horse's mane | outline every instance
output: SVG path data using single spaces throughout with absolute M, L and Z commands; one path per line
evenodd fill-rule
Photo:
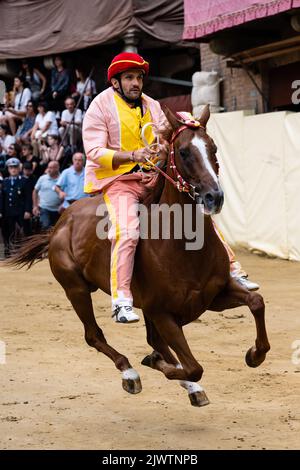
M 159 172 L 155 186 L 152 188 L 146 188 L 145 193 L 143 199 L 143 203 L 147 206 L 158 203 L 160 199 L 162 193 L 166 182 L 165 177 Z M 160 129 L 159 137 L 166 142 L 170 143 L 173 131 L 171 126 L 167 126 L 161 130 Z M 159 167 L 164 171 L 166 171 L 168 162 L 168 157 L 162 167 Z

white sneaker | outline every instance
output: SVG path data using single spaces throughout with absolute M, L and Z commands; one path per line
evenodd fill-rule
M 258 284 L 248 279 L 247 276 L 239 276 L 241 277 L 236 277 L 235 280 L 243 287 L 250 291 L 255 291 L 259 289 L 260 287 Z
M 115 322 L 124 323 L 129 323 L 138 322 L 140 318 L 134 311 L 131 305 L 127 304 L 121 305 L 123 304 L 119 304 L 114 307 L 112 318 L 114 318 Z

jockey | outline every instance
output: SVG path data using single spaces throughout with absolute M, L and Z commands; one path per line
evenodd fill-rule
M 149 64 L 140 55 L 125 51 L 113 59 L 108 69 L 107 78 L 111 85 L 93 100 L 85 115 L 83 123 L 83 140 L 87 158 L 84 192 L 91 194 L 102 191 L 109 215 L 111 226 L 108 236 L 111 242 L 111 280 L 110 278 L 113 317 L 116 322 L 125 323 L 138 321 L 139 317 L 133 309 L 133 300 L 130 287 L 134 263 L 134 257 L 138 239 L 139 219 L 137 213 L 137 203 L 142 200 L 146 185 L 151 185 L 156 173 L 144 167 L 144 171 L 138 171 L 148 159 L 166 151 L 165 145 L 159 145 L 157 152 L 143 145 L 141 130 L 145 124 L 152 122 L 159 129 L 165 127 L 167 122 L 159 102 L 142 93 L 144 76 L 148 74 Z M 241 278 L 247 275 L 240 270 L 232 252 L 226 242 L 222 240 L 229 255 L 233 269 L 237 271 L 233 277 Z M 150 143 L 156 139 L 151 126 L 147 126 L 145 133 L 146 140 Z M 125 208 L 121 200 L 126 202 Z

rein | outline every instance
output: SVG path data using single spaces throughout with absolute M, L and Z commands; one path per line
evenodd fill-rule
M 191 183 L 186 182 L 176 167 L 174 143 L 179 134 L 183 131 L 187 129 L 193 129 L 201 127 L 201 128 L 206 129 L 197 121 L 193 121 L 183 125 L 173 132 L 170 143 L 170 169 L 172 170 L 174 179 L 171 177 L 152 162 L 150 159 L 146 158 L 147 163 L 151 165 L 153 169 L 161 174 L 180 192 L 185 192 L 194 200 L 199 195 L 196 191 L 196 187 L 190 184 Z M 149 146 L 148 142 L 146 141 L 144 133 L 146 128 L 150 125 L 157 127 L 152 123 L 147 123 L 142 130 L 142 136 L 144 143 Z M 155 144 L 151 144 L 150 147 L 159 144 L 159 139 L 157 136 L 157 141 Z

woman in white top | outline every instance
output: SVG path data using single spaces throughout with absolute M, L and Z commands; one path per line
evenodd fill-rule
M 94 96 L 97 94 L 95 81 L 86 77 L 86 76 L 82 70 L 76 68 L 75 72 L 78 80 L 76 86 L 76 92 L 72 94 L 72 98 L 78 99 L 82 93 L 85 87 L 85 90 L 82 103 L 83 103 L 82 107 L 80 108 L 84 111 L 86 111 Z
M 14 95 L 13 102 L 13 107 L 4 108 L 2 117 L 0 115 L 0 124 L 8 124 L 11 130 L 12 135 L 16 134 L 17 123 L 21 123 L 26 114 L 26 107 L 28 102 L 31 98 L 31 92 L 29 88 L 24 88 L 24 77 L 15 77 L 13 91 Z
M 43 145 L 48 134 L 58 135 L 58 128 L 55 113 L 49 110 L 48 112 L 47 103 L 43 102 L 38 102 L 38 113 L 36 117 L 34 125 L 31 132 L 31 139 L 34 151 L 34 155 L 40 155 L 41 149 L 41 145 Z
M 45 140 L 47 134 L 58 135 L 58 128 L 57 123 L 54 112 L 48 111 L 46 102 L 39 102 L 38 107 L 38 113 L 36 117 L 34 125 L 31 132 L 31 140 Z

